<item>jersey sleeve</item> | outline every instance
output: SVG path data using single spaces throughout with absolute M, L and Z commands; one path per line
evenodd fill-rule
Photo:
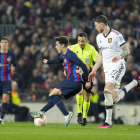
M 70 53 L 69 57 L 69 61 L 79 66 L 80 63 L 83 63 L 82 60 L 81 61 L 73 51 L 72 53 Z
M 94 47 L 93 47 L 91 51 L 93 52 L 91 52 L 92 56 L 92 60 L 95 62 L 97 59 L 98 53 Z
M 120 34 L 118 35 L 117 36 L 116 42 L 117 41 L 119 46 L 123 46 L 121 45 L 125 44 L 125 41 L 122 35 L 123 34 L 118 33 Z
M 48 60 L 47 64 L 48 62 L 48 64 L 61 63 L 63 62 L 63 57 L 62 56 L 55 59 L 51 60 Z

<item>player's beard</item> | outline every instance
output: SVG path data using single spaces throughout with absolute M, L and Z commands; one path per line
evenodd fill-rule
M 100 33 L 103 33 L 103 29 L 102 30 L 101 28 Z

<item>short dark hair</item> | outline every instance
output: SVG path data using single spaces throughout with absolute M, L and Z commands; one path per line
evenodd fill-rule
M 84 32 L 80 32 L 82 33 L 79 33 L 78 37 L 83 37 L 87 38 L 87 34 Z
M 9 40 L 7 38 L 3 37 L 0 39 L 0 43 L 2 40 L 7 40 L 8 44 L 9 42 Z
M 108 25 L 108 20 L 106 16 L 102 15 L 99 16 L 93 19 L 94 22 L 101 23 L 105 23 L 103 24 Z
M 67 36 L 58 36 L 60 37 L 55 37 L 55 41 L 57 41 L 61 44 L 63 44 L 67 47 L 69 43 L 69 40 Z

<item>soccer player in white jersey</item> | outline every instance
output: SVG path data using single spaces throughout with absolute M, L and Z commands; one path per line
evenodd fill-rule
M 106 16 L 101 15 L 93 19 L 95 26 L 95 27 L 99 33 L 96 38 L 97 43 L 99 48 L 99 54 L 95 64 L 93 68 L 91 73 L 89 75 L 89 81 L 93 81 L 95 77 L 96 73 L 96 72 L 103 62 L 104 71 L 105 73 L 105 80 L 106 84 L 104 90 L 105 103 L 106 115 L 106 119 L 104 124 L 98 127 L 99 128 L 112 128 L 112 115 L 113 103 L 116 103 L 125 96 L 126 93 L 132 88 L 136 86 L 140 86 L 140 76 L 138 76 L 130 83 L 123 88 L 124 89 L 119 89 L 121 80 L 125 73 L 125 62 L 124 57 L 125 59 L 130 52 L 129 49 L 125 44 L 125 41 L 122 35 L 118 31 L 111 29 L 108 25 L 108 20 Z

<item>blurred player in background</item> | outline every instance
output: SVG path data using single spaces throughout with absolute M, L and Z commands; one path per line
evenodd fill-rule
M 96 74 L 96 72 L 103 62 L 103 64 L 105 75 L 105 80 L 106 84 L 104 90 L 105 103 L 106 113 L 106 119 L 104 124 L 98 127 L 99 128 L 112 128 L 112 115 L 113 103 L 116 103 L 125 96 L 126 93 L 132 88 L 136 86 L 140 86 L 140 78 L 138 75 L 132 82 L 125 86 L 124 87 L 123 89 L 119 89 L 121 80 L 125 73 L 125 62 L 124 58 L 126 58 L 129 54 L 130 53 L 129 48 L 125 45 L 125 41 L 122 35 L 118 31 L 111 29 L 108 25 L 108 18 L 102 15 L 93 19 L 95 26 L 95 27 L 99 33 L 96 38 L 97 43 L 99 48 L 99 54 L 96 63 L 93 68 L 92 71 L 89 76 L 89 81 L 93 81 L 94 78 Z
M 71 118 L 73 117 L 73 113 L 72 112 L 68 112 L 63 103 L 63 102 L 60 97 L 64 96 L 66 100 L 67 99 L 70 97 L 75 95 L 82 90 L 82 82 L 83 82 L 81 69 L 81 67 L 85 74 L 86 86 L 85 84 L 86 88 L 90 88 L 90 82 L 88 82 L 88 71 L 86 65 L 77 57 L 75 53 L 74 53 L 67 47 L 69 42 L 68 38 L 65 36 L 55 37 L 56 43 L 56 47 L 55 47 L 58 52 L 63 54 L 62 56 L 53 60 L 50 60 L 44 59 L 43 63 L 44 62 L 45 64 L 62 63 L 66 69 L 66 71 L 67 79 L 61 83 L 52 90 L 49 95 L 50 100 L 49 101 L 40 111 L 34 112 L 31 114 L 33 118 L 42 117 L 42 115 L 50 109 L 55 105 L 58 107 L 63 114 L 65 119 L 65 127 L 67 127 L 70 122 Z
M 3 124 L 4 124 L 3 119 L 6 113 L 8 105 L 9 100 L 11 93 L 11 70 L 14 71 L 16 67 L 17 63 L 16 61 L 16 57 L 14 53 L 8 50 L 9 44 L 9 42 L 7 38 L 2 38 L 0 42 L 0 94 L 2 97 L 2 101 L 1 114 L 0 123 Z
M 83 32 L 78 35 L 78 43 L 74 45 L 69 46 L 70 49 L 81 59 L 84 64 L 86 64 L 88 71 L 91 72 L 93 66 L 93 62 L 95 62 L 97 58 L 98 54 L 98 53 L 93 46 L 87 43 L 87 34 Z M 87 124 L 86 120 L 88 111 L 90 106 L 90 97 L 92 86 L 93 85 L 91 81 L 91 86 L 88 90 L 85 86 L 86 83 L 85 78 L 84 72 L 82 70 L 83 81 L 84 79 L 83 85 L 83 89 L 76 95 L 77 107 L 78 109 L 77 122 L 83 126 L 86 126 Z M 83 101 L 83 92 L 84 94 L 84 104 Z M 82 108 L 83 106 L 83 110 L 82 112 Z

